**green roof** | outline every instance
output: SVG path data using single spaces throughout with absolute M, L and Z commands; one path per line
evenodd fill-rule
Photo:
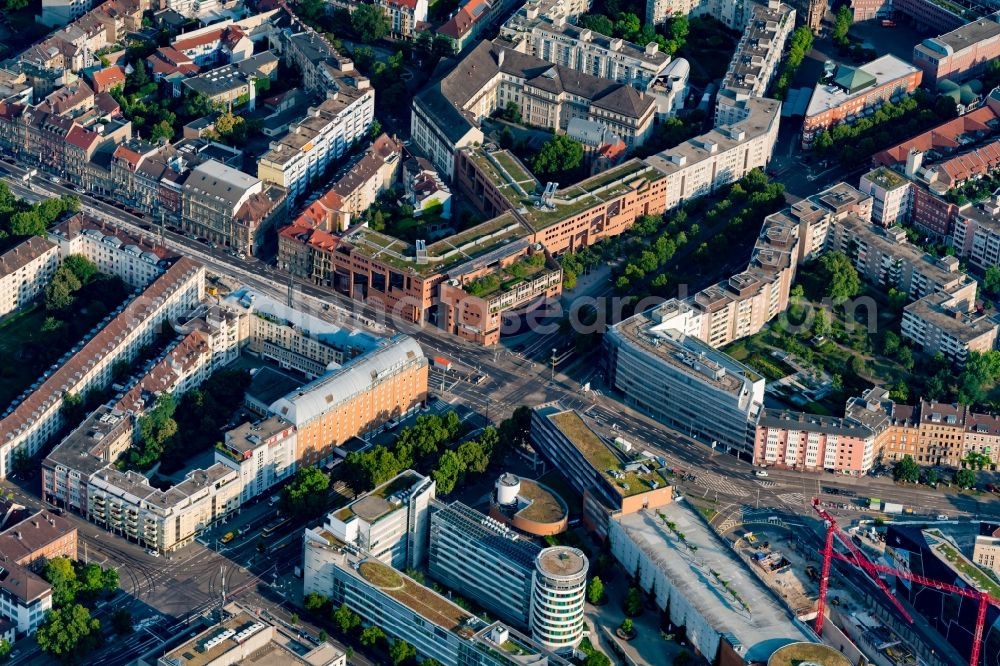
M 874 85 L 876 81 L 875 76 L 860 69 L 844 65 L 839 65 L 835 74 L 834 81 L 837 85 L 843 88 L 852 94 L 865 88 Z

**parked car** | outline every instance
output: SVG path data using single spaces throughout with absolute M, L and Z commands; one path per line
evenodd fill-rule
M 760 478 L 764 478 L 768 477 L 768 474 L 766 470 L 756 470 L 754 475 Z

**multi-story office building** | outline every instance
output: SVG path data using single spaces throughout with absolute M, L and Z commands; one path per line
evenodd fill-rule
M 707 133 L 649 157 L 645 161 L 665 175 L 667 180 L 665 207 L 669 210 L 690 199 L 709 194 L 722 187 L 738 180 L 755 168 L 765 168 L 770 160 L 777 139 L 781 103 L 775 100 L 764 98 L 751 98 L 735 106 L 726 116 L 733 118 L 742 117 L 734 124 L 716 128 Z
M 309 108 L 304 118 L 292 124 L 282 138 L 271 142 L 269 150 L 257 159 L 257 176 L 266 182 L 275 184 L 287 190 L 292 201 L 297 200 L 305 191 L 310 182 L 321 177 L 329 165 L 342 157 L 350 146 L 367 132 L 374 118 L 374 91 L 365 78 L 352 79 L 353 84 L 341 78 L 336 93 L 330 93 L 322 102 Z
M 853 214 L 838 220 L 831 230 L 828 245 L 829 249 L 842 252 L 850 258 L 863 279 L 873 284 L 886 288 L 893 287 L 908 294 L 912 301 L 939 291 L 946 292 L 958 300 L 973 301 L 977 282 L 959 269 L 959 260 L 954 257 L 933 258 L 907 241 L 904 228 L 896 227 L 885 229 L 874 225 Z
M 183 185 L 181 224 L 184 230 L 250 256 L 258 252 L 271 228 L 284 224 L 286 215 L 287 191 L 282 187 L 261 180 L 214 160 L 209 160 L 192 169 Z
M 228 519 L 240 508 L 240 473 L 222 464 L 216 463 L 209 467 L 188 472 L 184 480 L 165 491 L 154 488 L 144 476 L 132 471 L 122 472 L 112 467 L 101 469 L 91 476 L 88 485 L 87 518 L 113 532 L 159 552 L 170 552 L 190 543 L 202 533 Z
M 888 227 L 904 223 L 910 219 L 913 195 L 911 182 L 899 174 L 885 167 L 879 167 L 862 176 L 859 185 L 859 190 L 873 199 L 872 221 L 884 227 Z
M 916 90 L 922 79 L 922 71 L 891 55 L 886 55 L 857 68 L 845 65 L 839 65 L 829 81 L 821 81 L 816 85 L 805 113 L 803 128 L 802 146 L 808 148 L 819 133 L 839 123 L 850 122 L 890 100 L 898 100 Z
M 1000 24 L 996 13 L 971 22 L 940 36 L 926 39 L 914 47 L 912 59 L 914 65 L 923 70 L 925 79 L 930 84 L 936 87 L 939 82 L 945 79 L 960 81 L 977 76 L 993 59 L 1000 58 Z
M 435 500 L 431 506 L 430 533 L 427 563 L 428 574 L 436 581 L 478 604 L 504 622 L 526 630 L 530 624 L 532 605 L 532 586 L 536 559 L 543 549 L 499 522 L 457 501 L 447 504 Z
M 764 96 L 778 70 L 786 43 L 795 25 L 796 11 L 790 7 L 775 0 L 770 0 L 766 5 L 751 3 L 750 16 L 725 75 L 716 101 L 715 126 L 734 124 L 742 118 L 744 113 L 739 107 L 739 103 L 751 98 Z
M 0 476 L 7 477 L 13 453 L 22 450 L 31 456 L 63 426 L 62 404 L 64 396 L 70 393 L 83 395 L 93 388 L 102 388 L 110 383 L 112 366 L 119 361 L 131 361 L 142 347 L 152 342 L 162 323 L 192 309 L 204 296 L 205 268 L 185 256 L 178 260 L 131 302 L 118 308 L 117 313 L 104 327 L 69 353 L 56 370 L 47 372 L 40 385 L 23 400 L 10 408 L 0 422 L 0 432 L 4 433 L 0 448 Z
M 627 460 L 601 440 L 576 412 L 564 409 L 557 402 L 533 410 L 531 425 L 531 441 L 537 452 L 557 469 L 561 470 L 570 482 L 583 496 L 583 520 L 590 530 L 600 535 L 606 534 L 608 516 L 637 511 L 645 507 L 655 508 L 670 503 L 673 496 L 673 489 L 656 469 L 655 461 L 648 460 Z
M 335 605 L 345 604 L 360 616 L 365 626 L 377 626 L 393 639 L 405 641 L 414 647 L 421 659 L 431 658 L 444 666 L 523 666 L 526 662 L 536 666 L 568 666 L 569 662 L 557 656 L 530 638 L 499 622 L 490 624 L 456 605 L 444 597 L 377 559 L 343 543 L 326 531 L 308 531 L 304 540 L 303 590 L 306 594 L 314 592 L 324 595 Z
M 584 630 L 584 607 L 588 568 L 588 559 L 580 549 L 564 546 L 555 546 L 543 550 L 535 557 L 535 568 L 532 586 L 531 613 L 531 629 L 533 638 L 547 648 L 561 653 L 571 651 L 582 641 Z
M 413 141 L 441 173 L 453 178 L 457 150 L 481 141 L 480 120 L 511 103 L 518 106 L 525 123 L 557 130 L 565 130 L 571 117 L 584 117 L 605 126 L 631 147 L 642 145 L 652 130 L 656 106 L 652 96 L 629 86 L 565 67 L 506 47 L 500 42 L 483 41 L 464 58 L 455 69 L 414 97 L 411 118 Z
M 299 465 L 307 465 L 331 461 L 334 449 L 352 437 L 361 436 L 382 427 L 389 419 L 397 419 L 416 410 L 427 398 L 428 362 L 417 342 L 410 337 L 400 335 L 383 342 L 375 349 L 352 359 L 273 403 L 269 411 L 290 421 L 296 429 Z
M 935 292 L 921 298 L 905 307 L 901 327 L 902 336 L 914 342 L 928 355 L 942 354 L 954 363 L 963 365 L 970 352 L 987 352 L 994 348 L 997 337 L 998 325 L 995 319 L 977 311 L 975 301 L 965 296 L 957 297 L 944 292 Z
M 156 666 L 229 666 L 248 663 L 277 664 L 284 666 L 347 666 L 347 655 L 326 641 L 320 641 L 316 644 L 304 638 L 302 633 L 261 616 L 258 612 L 246 610 L 236 604 L 229 604 L 221 609 L 221 621 L 199 633 L 192 631 L 189 638 L 166 653 L 156 661 Z
M 668 54 L 660 52 L 656 43 L 650 43 L 645 48 L 618 38 L 613 38 L 569 23 L 563 15 L 554 17 L 540 13 L 540 6 L 529 3 L 520 8 L 502 27 L 501 35 L 511 40 L 517 50 L 563 67 L 632 86 L 647 92 L 664 72 L 671 60 Z
M 1000 196 L 994 196 L 980 203 L 961 208 L 955 218 L 953 238 L 954 245 L 960 256 L 968 257 L 969 262 L 984 271 L 992 266 L 1000 266 Z
M 36 298 L 50 281 L 58 267 L 60 254 L 56 245 L 47 239 L 32 236 L 22 241 L 0 256 L 0 316 L 16 311 Z
M 296 470 L 296 433 L 290 423 L 277 416 L 272 416 L 256 422 L 246 422 L 227 432 L 221 447 L 216 446 L 215 461 L 238 472 L 242 489 L 240 499 L 243 504 L 267 492 L 272 487 L 293 475 Z
M 615 389 L 622 392 L 626 402 L 663 423 L 701 442 L 747 458 L 752 456 L 755 429 L 763 406 L 764 379 L 753 370 L 696 338 L 686 334 L 669 321 L 664 324 L 659 307 L 636 315 L 610 328 L 605 339 L 608 346 L 608 381 Z
M 343 508 L 328 514 L 321 529 L 306 531 L 306 542 L 312 538 L 325 539 L 322 533 L 328 534 L 338 541 L 358 549 L 396 569 L 402 570 L 420 567 L 427 557 L 431 515 L 431 505 L 436 493 L 436 486 L 433 480 L 411 470 L 406 470 Z

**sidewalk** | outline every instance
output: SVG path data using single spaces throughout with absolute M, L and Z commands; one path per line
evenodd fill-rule
M 660 631 L 661 612 L 654 608 L 646 607 L 640 616 L 632 618 L 637 635 L 630 641 L 620 640 L 614 633 L 625 618 L 623 606 L 628 586 L 626 578 L 616 571 L 615 577 L 608 581 L 603 580 L 607 602 L 600 607 L 586 603 L 585 616 L 591 631 L 590 641 L 610 658 L 613 663 L 640 666 L 670 666 L 676 655 L 685 649 L 676 642 L 665 640 Z M 693 659 L 692 665 L 699 663 Z M 625 659 L 620 655 L 624 651 Z

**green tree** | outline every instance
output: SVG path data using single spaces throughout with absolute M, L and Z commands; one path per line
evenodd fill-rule
M 162 120 L 152 126 L 150 132 L 150 140 L 153 142 L 157 142 L 161 139 L 168 143 L 174 136 L 174 130 L 170 123 L 166 120 Z
M 119 589 L 120 585 L 120 578 L 118 570 L 112 567 L 109 567 L 102 572 L 102 584 L 103 592 L 108 595 L 111 595 Z
M 9 220 L 9 233 L 13 236 L 42 236 L 46 234 L 46 225 L 44 220 L 36 210 L 29 210 L 14 213 Z
M 329 487 L 329 477 L 317 467 L 306 467 L 298 470 L 293 481 L 283 488 L 280 503 L 283 512 L 287 515 L 299 518 L 311 518 L 319 515 L 327 506 L 327 498 Z
M 30 0 L 5 0 L 5 6 L 6 10 L 10 12 L 15 12 L 26 8 L 30 5 Z
M 894 480 L 912 483 L 918 482 L 920 475 L 920 468 L 909 454 L 902 459 L 894 464 L 892 472 Z
M 443 495 L 448 495 L 454 490 L 465 470 L 462 460 L 457 453 L 450 451 L 446 451 L 439 459 L 437 467 L 433 470 L 432 475 L 436 483 L 437 492 Z
M 132 633 L 133 629 L 133 618 L 131 613 L 125 609 L 118 609 L 113 613 L 111 621 L 112 623 L 112 627 L 117 634 L 122 635 Z
M 603 584 L 600 578 L 596 576 L 591 578 L 588 584 L 586 593 L 588 601 L 592 604 L 599 604 L 604 597 L 604 589 Z
M 0 640 L 0 662 L 4 661 L 8 658 L 11 653 L 12 649 L 12 645 L 8 639 L 4 638 Z
M 308 611 L 316 613 L 318 612 L 322 612 L 329 602 L 328 598 L 325 596 L 316 592 L 310 592 L 303 598 L 303 607 Z
M 978 452 L 969 452 L 961 462 L 970 469 L 982 470 L 983 469 L 991 464 L 991 460 L 989 456 Z
M 482 445 L 476 441 L 469 441 L 461 444 L 457 449 L 457 453 L 466 472 L 477 474 L 485 472 L 490 462 L 490 458 L 483 449 Z
M 632 586 L 627 591 L 624 603 L 624 610 L 626 615 L 632 617 L 638 616 L 642 613 L 643 605 L 643 600 L 641 592 L 638 587 Z
M 402 666 L 416 661 L 417 653 L 415 647 L 405 641 L 400 640 L 396 640 L 391 643 L 388 653 L 389 658 L 394 666 Z
M 899 350 L 901 341 L 898 335 L 891 331 L 887 331 L 883 336 L 882 347 L 883 354 L 887 356 L 894 356 Z
M 364 628 L 360 635 L 359 640 L 362 646 L 372 648 L 386 638 L 384 631 L 379 627 L 374 625 Z
M 842 302 L 857 295 L 861 290 L 861 282 L 857 271 L 847 256 L 840 252 L 831 252 L 823 255 L 820 259 L 820 277 L 821 283 L 826 285 L 826 295 L 836 303 Z
M 382 133 L 382 126 L 379 120 L 375 119 L 369 129 L 369 136 L 373 141 L 379 137 Z
M 625 618 L 622 622 L 619 628 L 620 628 L 623 634 L 628 635 L 632 634 L 634 627 L 634 621 L 630 618 Z
M 62 608 L 57 608 L 49 612 L 37 631 L 35 637 L 40 648 L 50 655 L 63 661 L 75 661 L 81 659 L 101 643 L 101 622 L 90 616 L 90 612 L 79 603 Z
M 936 486 L 940 479 L 939 474 L 935 469 L 927 469 L 924 474 L 924 483 L 931 486 Z
M 545 143 L 535 156 L 532 163 L 533 169 L 536 173 L 544 175 L 565 173 L 574 170 L 581 164 L 583 156 L 583 145 L 565 135 L 556 135 Z
M 887 297 L 889 304 L 891 310 L 898 313 L 902 311 L 908 299 L 908 293 L 906 292 L 900 291 L 894 288 L 890 288 L 887 293 Z
M 578 22 L 581 27 L 588 29 L 606 36 L 612 36 L 614 29 L 614 25 L 609 17 L 599 14 L 584 14 L 579 17 Z
M 848 33 L 853 22 L 853 13 L 848 3 L 840 7 L 836 14 L 834 27 L 831 33 L 831 37 L 837 44 L 846 45 L 848 42 Z
M 603 653 L 595 649 L 588 654 L 584 662 L 584 666 L 611 666 L 611 662 L 609 657 Z
M 73 603 L 80 588 L 80 584 L 77 579 L 76 571 L 71 560 L 65 557 L 57 557 L 46 561 L 43 571 L 43 577 L 52 587 L 52 594 L 53 606 L 57 608 L 68 606 Z
M 345 604 L 341 604 L 333 613 L 332 618 L 337 627 L 339 628 L 342 634 L 347 635 L 361 624 L 361 618 Z
M 82 285 L 88 284 L 98 273 L 98 268 L 92 261 L 81 255 L 68 255 L 61 265 L 72 273 Z
M 506 120 L 519 125 L 522 121 L 522 116 L 520 106 L 517 102 L 510 100 L 506 105 L 501 115 Z
M 1000 268 L 995 265 L 991 265 L 986 271 L 984 276 L 983 285 L 987 291 L 994 295 L 1000 295 Z
M 359 4 L 351 15 L 351 25 L 363 43 L 372 43 L 381 39 L 389 33 L 389 24 L 385 15 L 379 7 L 373 4 Z
M 898 351 L 897 358 L 902 367 L 906 370 L 911 370 L 914 365 L 914 360 L 913 353 L 910 347 L 906 346 L 901 346 Z
M 975 486 L 976 482 L 976 472 L 969 469 L 959 469 L 954 474 L 954 482 L 959 486 L 963 488 L 971 488 Z

